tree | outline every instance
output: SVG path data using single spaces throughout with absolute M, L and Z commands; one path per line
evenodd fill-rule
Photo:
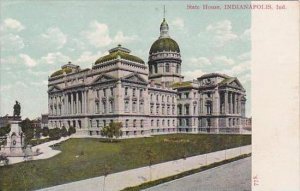
M 35 128 L 35 136 L 36 138 L 40 138 L 42 131 L 41 127 L 39 126 Z
M 25 120 L 21 121 L 20 125 L 23 132 L 24 132 L 25 136 L 25 144 L 28 144 L 34 136 L 34 127 L 30 119 L 26 118 Z
M 42 136 L 46 137 L 49 136 L 49 128 L 47 127 L 43 127 L 42 132 Z
M 152 179 L 152 172 L 151 167 L 153 164 L 156 157 L 155 153 L 150 149 L 147 149 L 145 155 L 146 153 L 146 158 L 148 162 L 149 170 L 149 178 L 151 182 Z
M 68 130 L 68 134 L 69 136 L 76 133 L 76 128 L 72 126 L 70 126 Z
M 112 122 L 108 125 L 110 126 L 106 126 L 101 129 L 101 135 L 108 138 L 112 143 L 113 139 L 114 138 L 120 138 L 118 137 L 122 136 L 122 132 L 121 127 L 122 129 L 122 123 L 120 122 Z
M 8 165 L 9 164 L 9 160 L 7 156 L 1 154 L 0 157 L 0 162 L 3 162 L 4 165 Z
M 65 126 L 64 125 L 61 129 L 61 136 L 63 137 L 67 137 L 69 135 L 67 130 Z
M 55 129 L 50 129 L 49 132 L 49 136 L 50 140 L 57 140 L 61 138 L 61 130 L 58 128 L 53 128 Z
M 4 127 L 0 128 L 0 138 L 1 136 L 5 136 L 10 132 L 11 128 L 10 130 L 10 124 L 9 124 Z

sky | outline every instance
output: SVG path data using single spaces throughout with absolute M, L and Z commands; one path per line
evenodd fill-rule
M 28 117 L 32 119 L 38 117 L 43 113 L 48 113 L 47 108 L 48 103 L 47 90 L 48 76 L 69 61 L 83 68 L 90 68 L 96 59 L 108 53 L 108 50 L 120 44 L 131 50 L 131 54 L 139 56 L 147 63 L 149 50 L 152 44 L 159 36 L 159 28 L 163 18 L 163 6 L 166 6 L 166 19 L 169 25 L 169 35 L 179 44 L 182 58 L 182 73 L 186 80 L 195 79 L 206 73 L 217 72 L 237 77 L 245 88 L 247 96 L 246 115 L 251 117 L 251 38 L 251 12 L 247 10 L 193 10 L 187 9 L 187 5 L 221 5 L 227 2 L 220 2 L 172 1 L 153 1 L 149 2 L 135 1 L 120 1 L 116 2 L 106 1 L 51 1 L 26 1 L 1 0 L 0 21 L 1 62 L 0 67 L 0 115 L 12 114 L 15 100 L 20 101 L 22 109 L 21 114 L 23 118 Z

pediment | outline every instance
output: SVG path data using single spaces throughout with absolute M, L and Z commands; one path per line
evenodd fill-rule
M 50 87 L 49 87 L 48 91 L 49 93 L 60 92 L 61 90 L 62 89 L 57 86 L 52 86 Z
M 102 83 L 109 82 L 117 79 L 111 76 L 106 74 L 103 74 L 99 76 L 91 83 L 93 84 Z
M 122 79 L 130 82 L 143 83 L 147 83 L 147 81 L 142 77 L 138 74 L 136 73 L 132 73 L 134 74 L 131 74 L 127 76 L 126 76 Z

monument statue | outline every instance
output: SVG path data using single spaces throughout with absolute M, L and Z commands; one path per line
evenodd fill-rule
M 16 117 L 20 117 L 21 109 L 21 108 L 20 104 L 17 100 L 14 106 L 14 111 L 13 116 Z

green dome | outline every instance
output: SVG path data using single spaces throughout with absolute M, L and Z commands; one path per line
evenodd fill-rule
M 107 61 L 119 58 L 126 60 L 127 60 L 144 64 L 144 61 L 140 58 L 136 56 L 129 54 L 131 52 L 127 49 L 120 46 L 122 45 L 118 45 L 118 47 L 114 48 L 110 50 L 109 49 L 109 54 L 99 58 L 95 63 L 96 65 Z
M 168 51 L 176 52 L 180 53 L 180 49 L 176 41 L 170 38 L 160 38 L 154 42 L 151 47 L 149 53 L 155 53 L 159 52 Z

